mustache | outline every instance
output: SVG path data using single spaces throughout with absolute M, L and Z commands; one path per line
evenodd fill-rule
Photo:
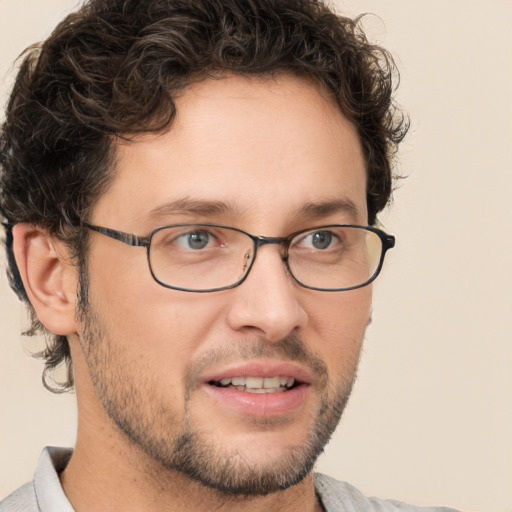
M 290 335 L 276 342 L 271 342 L 263 338 L 241 339 L 234 340 L 227 344 L 215 349 L 208 350 L 197 359 L 189 364 L 185 371 L 185 387 L 189 391 L 195 387 L 206 369 L 215 366 L 256 359 L 273 359 L 299 363 L 307 368 L 311 373 L 314 380 L 321 382 L 316 383 L 322 387 L 328 382 L 328 372 L 327 367 L 323 360 L 310 349 L 303 340 L 296 336 Z

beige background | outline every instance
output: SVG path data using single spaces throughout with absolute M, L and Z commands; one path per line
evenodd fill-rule
M 397 244 L 375 289 L 374 322 L 368 332 L 358 383 L 342 424 L 318 466 L 323 471 L 352 482 L 367 493 L 424 504 L 441 502 L 472 512 L 512 512 L 512 341 L 508 326 L 512 312 L 512 169 L 510 151 L 512 144 L 512 2 L 508 0 L 347 0 L 338 2 L 348 13 L 372 12 L 378 14 L 365 22 L 374 37 L 394 52 L 402 72 L 400 100 L 410 112 L 413 127 L 401 155 L 401 171 L 409 176 L 395 195 L 395 206 L 383 217 L 388 230 L 397 236 Z M 45 444 L 67 445 L 73 443 L 75 424 L 73 396 L 55 396 L 43 390 L 40 382 L 41 364 L 22 352 L 31 346 L 19 335 L 24 315 L 4 279 L 0 279 L 0 497 L 31 477 L 40 450 Z M 75 0 L 0 0 L 0 95 L 3 101 L 12 73 L 10 63 L 25 46 L 45 36 L 61 16 L 75 5 Z

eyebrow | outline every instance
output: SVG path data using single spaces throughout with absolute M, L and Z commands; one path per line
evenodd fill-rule
M 212 216 L 229 215 L 235 218 L 239 218 L 243 216 L 243 212 L 238 205 L 219 201 L 215 201 L 199 200 L 185 197 L 158 206 L 151 210 L 148 215 L 148 220 L 154 223 L 163 222 L 170 216 L 175 215 L 181 215 L 202 216 L 207 217 Z M 359 210 L 353 201 L 347 198 L 305 203 L 295 214 L 299 218 L 306 220 L 313 219 L 318 219 L 339 213 L 345 213 L 355 220 L 359 218 L 360 214 Z
M 298 217 L 313 218 L 320 218 L 339 213 L 345 213 L 355 220 L 359 218 L 360 214 L 359 210 L 353 201 L 347 198 L 337 199 L 324 201 L 307 203 L 301 207 L 298 213 Z
M 156 207 L 149 212 L 148 218 L 152 221 L 158 221 L 172 215 L 191 215 L 208 216 L 225 214 L 230 213 L 234 215 L 239 214 L 239 210 L 236 206 L 228 204 L 222 201 L 213 201 L 197 200 L 187 197 L 166 203 Z

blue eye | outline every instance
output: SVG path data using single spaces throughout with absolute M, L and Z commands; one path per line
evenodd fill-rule
M 313 246 L 317 249 L 324 249 L 328 248 L 331 244 L 333 236 L 332 232 L 324 231 L 320 231 L 312 234 L 311 237 L 312 238 L 311 242 Z
M 301 246 L 306 248 L 313 249 L 321 250 L 328 249 L 331 245 L 333 241 L 333 233 L 330 231 L 314 231 L 309 233 L 301 239 L 300 244 Z
M 210 244 L 211 238 L 211 234 L 206 231 L 196 231 L 189 233 L 183 234 L 176 238 L 176 244 L 183 247 L 187 249 L 191 249 L 198 250 L 206 248 Z

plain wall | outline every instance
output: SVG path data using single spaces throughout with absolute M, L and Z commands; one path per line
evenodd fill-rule
M 354 484 L 366 493 L 423 504 L 448 504 L 468 511 L 512 512 L 512 343 L 509 324 L 512 313 L 512 173 L 510 151 L 512 144 L 512 2 L 508 0 L 429 0 L 345 0 L 337 3 L 349 14 L 372 12 L 365 23 L 373 38 L 394 52 L 403 78 L 398 99 L 411 115 L 412 129 L 402 149 L 400 171 L 409 177 L 401 181 L 395 195 L 395 205 L 382 216 L 386 229 L 398 238 L 375 288 L 373 323 L 368 331 L 358 381 L 340 427 L 317 468 Z M 22 338 L 19 331 L 27 324 L 24 313 L 4 279 L 0 279 L 0 497 L 30 479 L 43 445 L 72 445 L 76 424 L 73 395 L 55 396 L 41 386 L 41 364 L 24 353 L 34 348 L 31 341 Z M 0 97 L 3 104 L 13 75 L 11 61 L 29 44 L 46 36 L 57 21 L 77 3 L 72 0 L 0 0 Z

